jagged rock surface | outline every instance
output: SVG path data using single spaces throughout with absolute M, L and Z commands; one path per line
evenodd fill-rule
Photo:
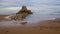
M 27 7 L 26 6 L 22 6 L 22 9 L 17 13 L 15 14 L 20 14 L 26 12 L 24 13 L 32 14 L 31 10 L 27 10 Z

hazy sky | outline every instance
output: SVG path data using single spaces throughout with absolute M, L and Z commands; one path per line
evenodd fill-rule
M 0 0 L 0 7 L 15 7 L 25 5 L 29 6 L 33 6 L 36 5 L 34 6 L 39 5 L 51 5 L 56 6 L 60 6 L 60 0 Z
M 56 7 L 60 6 L 60 0 L 0 0 L 0 13 L 7 12 L 9 13 L 9 11 L 12 13 L 13 13 L 13 11 L 17 11 L 16 8 L 17 10 L 20 6 L 24 5 L 32 7 L 36 6 L 34 7 L 45 6 L 58 6 Z M 11 11 L 12 11 L 12 12 L 11 12 Z

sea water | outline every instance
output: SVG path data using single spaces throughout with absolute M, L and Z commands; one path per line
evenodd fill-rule
M 27 8 L 31 10 L 33 14 L 28 15 L 23 21 L 19 20 L 15 21 L 14 20 L 8 21 L 4 21 L 0 22 L 0 26 L 8 27 L 12 26 L 10 27 L 15 26 L 21 26 L 20 22 L 24 22 L 22 21 L 27 22 L 27 26 L 31 26 L 31 25 L 36 23 L 40 21 L 49 20 L 55 20 L 56 18 L 60 18 L 60 13 L 58 9 L 57 10 L 53 10 L 55 9 L 51 7 L 52 8 L 48 8 L 51 6 L 47 7 L 36 7 L 38 8 L 34 7 L 29 7 Z M 6 16 L 8 18 L 6 19 L 10 19 L 8 17 L 10 16 Z

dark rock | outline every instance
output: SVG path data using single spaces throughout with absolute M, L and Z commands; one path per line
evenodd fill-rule
M 27 10 L 28 14 L 32 14 L 31 10 Z
M 20 22 L 20 24 L 24 25 L 28 23 L 26 22 Z
M 22 9 L 17 13 L 15 14 L 20 14 L 26 12 L 24 13 L 32 14 L 31 10 L 27 10 L 27 7 L 26 6 L 22 6 Z
M 8 32 L 10 31 L 5 31 Z

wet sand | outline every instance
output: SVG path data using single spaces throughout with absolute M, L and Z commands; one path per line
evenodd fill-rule
M 0 27 L 0 34 L 60 34 L 60 18 L 58 18 L 54 20 L 48 20 L 37 22 L 35 25 L 37 26 L 30 26 L 28 27 L 24 25 L 23 26 L 13 27 L 7 27 L 9 28 L 5 27 Z
M 24 24 L 23 26 L 18 26 L 18 27 L 10 27 L 10 28 L 4 28 L 4 27 L 1 28 L 0 26 L 0 34 L 60 34 L 60 21 L 59 21 L 60 19 L 57 19 L 53 21 L 53 20 L 50 20 L 51 21 L 47 20 L 47 21 L 44 21 L 42 22 L 43 24 L 41 24 L 39 25 L 39 23 L 42 23 L 40 22 L 38 23 L 38 24 L 36 24 L 37 26 L 30 26 L 30 27 L 26 27 Z M 53 24 L 53 23 L 55 23 Z M 54 25 L 54 24 L 56 24 Z M 47 26 L 49 26 L 47 27 Z
M 5 17 L 10 15 L 0 15 L 0 20 L 4 20 L 4 16 Z
M 60 27 L 46 27 L 40 26 L 36 26 L 34 27 L 18 27 L 6 28 L 0 28 L 0 34 L 60 34 Z

